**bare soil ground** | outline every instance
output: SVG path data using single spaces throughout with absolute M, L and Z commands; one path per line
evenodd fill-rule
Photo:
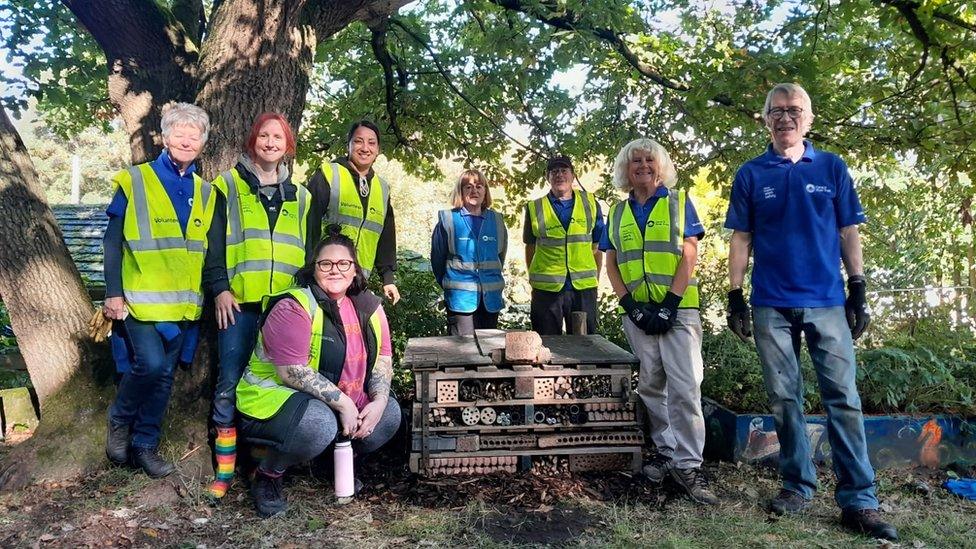
M 254 513 L 245 480 L 237 480 L 225 500 L 214 507 L 203 496 L 207 479 L 182 470 L 169 478 L 155 481 L 128 469 L 108 469 L 70 483 L 33 486 L 21 491 L 0 495 L 0 547 L 300 547 L 325 545 L 344 547 L 457 546 L 470 547 L 524 546 L 701 547 L 877 547 L 880 543 L 842 530 L 831 496 L 832 480 L 827 470 L 821 471 L 822 491 L 812 508 L 802 516 L 777 519 L 763 512 L 761 503 L 778 489 L 775 471 L 761 467 L 709 464 L 707 469 L 724 503 L 716 508 L 701 508 L 682 498 L 670 485 L 654 486 L 630 474 L 614 473 L 543 477 L 531 474 L 425 479 L 408 474 L 398 455 L 385 454 L 363 463 L 359 474 L 368 488 L 350 504 L 337 505 L 327 471 L 311 466 L 290 472 L 286 487 L 290 508 L 285 515 L 262 521 Z M 879 491 L 886 516 L 899 527 L 904 541 L 883 547 L 976 547 L 976 503 L 956 498 L 940 487 L 946 473 L 919 469 L 880 472 Z

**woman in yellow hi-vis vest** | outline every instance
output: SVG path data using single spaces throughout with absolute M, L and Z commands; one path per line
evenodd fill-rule
M 647 409 L 655 452 L 642 470 L 652 482 L 660 482 L 670 475 L 692 500 L 705 505 L 718 502 L 701 470 L 705 433 L 700 387 L 703 377 L 703 364 L 701 352 L 702 328 L 699 313 L 698 283 L 693 276 L 697 258 L 697 243 L 705 231 L 685 191 L 672 188 L 677 178 L 674 166 L 666 150 L 652 139 L 638 139 L 626 145 L 617 155 L 614 167 L 614 184 L 620 189 L 629 192 L 629 197 L 614 204 L 609 210 L 606 233 L 600 247 L 607 252 L 607 273 L 621 306 L 625 335 L 640 363 L 637 391 Z
M 575 172 L 571 160 L 565 156 L 557 156 L 547 160 L 546 177 L 550 190 L 547 195 L 526 204 L 523 238 L 529 281 L 532 288 L 530 310 L 530 318 L 532 329 L 542 335 L 560 335 L 565 324 L 568 333 L 573 333 L 572 312 L 585 311 L 587 333 L 595 333 L 597 326 L 597 289 L 603 254 L 596 248 L 604 228 L 602 212 L 593 195 L 581 189 L 574 189 Z
M 317 222 L 315 232 L 310 235 L 316 242 L 326 226 L 337 224 L 342 228 L 342 233 L 350 237 L 356 246 L 358 260 L 367 278 L 375 270 L 382 280 L 384 295 L 394 304 L 401 298 L 394 279 L 396 261 L 396 228 L 388 184 L 373 171 L 373 165 L 380 151 L 380 129 L 371 122 L 363 120 L 352 124 L 347 136 L 347 156 L 337 158 L 330 163 L 325 161 L 314 173 L 307 184 L 313 198 L 312 216 Z
M 392 438 L 402 420 L 399 405 L 390 391 L 392 376 L 392 349 L 389 326 L 379 298 L 366 289 L 366 278 L 356 259 L 354 243 L 335 226 L 328 227 L 328 235 L 317 245 L 312 259 L 296 274 L 296 286 L 266 298 L 258 341 L 236 392 L 241 436 L 252 443 L 268 445 L 268 453 L 258 465 L 250 490 L 259 516 L 265 517 L 284 512 L 287 506 L 282 480 L 287 467 L 311 460 L 328 449 L 336 440 L 350 440 L 357 455 L 373 452 Z
M 122 375 L 115 399 L 109 410 L 106 455 L 115 464 L 133 463 L 153 478 L 169 475 L 176 467 L 161 458 L 157 451 L 162 421 L 171 392 L 174 370 L 187 332 L 201 315 L 204 300 L 201 275 L 208 244 L 207 235 L 215 209 L 216 195 L 211 185 L 195 173 L 195 161 L 207 140 L 210 120 L 200 107 L 179 102 L 164 109 L 161 122 L 164 150 L 154 161 L 134 166 L 117 174 L 113 179 L 117 191 L 107 210 L 109 222 L 104 239 L 104 269 L 106 284 L 105 316 L 115 320 L 116 329 L 125 331 L 132 353 L 131 368 Z
M 208 238 L 210 243 L 204 269 L 204 286 L 215 301 L 219 366 L 211 418 L 216 430 L 214 454 L 216 475 L 210 489 L 211 497 L 222 498 L 233 478 L 236 460 L 235 389 L 254 347 L 263 296 L 280 292 L 292 285 L 295 273 L 305 264 L 311 196 L 304 187 L 292 183 L 286 160 L 295 154 L 295 138 L 288 121 L 280 113 L 265 113 L 257 117 L 244 144 L 244 150 L 234 168 L 221 173 L 212 183 L 218 191 L 216 211 Z

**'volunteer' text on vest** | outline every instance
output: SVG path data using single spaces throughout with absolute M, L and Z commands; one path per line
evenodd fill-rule
M 643 235 L 626 198 L 611 207 L 608 218 L 608 236 L 616 251 L 616 260 L 622 279 L 628 290 L 638 302 L 661 302 L 670 288 L 683 253 L 686 191 L 671 191 L 666 198 L 659 199 L 650 213 Z M 698 281 L 692 278 L 679 304 L 679 308 L 699 308 Z
M 202 270 L 207 248 L 207 233 L 211 225 L 216 199 L 212 185 L 193 175 L 193 195 L 189 221 L 184 235 L 169 195 L 148 162 L 118 173 L 113 180 L 128 200 L 124 216 L 122 271 L 123 294 L 131 315 L 140 321 L 173 322 L 198 319 L 201 315 L 203 303 L 201 284 Z
M 480 299 L 484 301 L 485 309 L 492 313 L 500 311 L 503 306 L 502 292 L 504 285 L 500 252 L 507 248 L 507 234 L 502 217 L 491 210 L 485 210 L 479 234 L 474 233 L 466 217 L 461 215 L 460 208 L 439 211 L 439 220 L 446 233 L 449 255 L 442 284 L 448 309 L 460 313 L 471 313 L 476 310 Z
M 323 235 L 328 224 L 338 223 L 342 228 L 342 233 L 348 236 L 355 242 L 358 260 L 367 278 L 374 267 L 378 242 L 383 230 L 389 202 L 389 188 L 386 182 L 375 174 L 370 183 L 370 189 L 366 211 L 364 211 L 357 184 L 353 179 L 353 175 L 347 168 L 336 163 L 324 163 L 321 168 L 323 175 L 329 175 L 330 195 L 328 210 L 323 222 Z
M 214 185 L 225 195 L 227 204 L 226 261 L 227 274 L 231 290 L 240 303 L 257 303 L 266 295 L 273 294 L 292 286 L 294 274 L 304 265 L 307 219 L 309 213 L 310 193 L 303 187 L 296 184 L 296 201 L 283 201 L 273 232 L 270 228 L 268 216 L 259 196 L 254 193 L 235 168 L 223 173 L 214 181 Z
M 595 199 L 586 191 L 575 191 L 576 197 L 568 230 L 564 228 L 547 197 L 542 197 L 529 203 L 528 209 L 532 232 L 536 239 L 535 253 L 529 266 L 529 280 L 532 288 L 553 292 L 562 291 L 568 273 L 574 289 L 580 290 L 598 287 L 597 268 L 592 246 L 592 232 L 595 226 L 597 209 Z

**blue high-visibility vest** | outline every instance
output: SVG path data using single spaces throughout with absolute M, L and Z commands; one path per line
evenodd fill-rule
M 485 209 L 479 235 L 473 232 L 467 220 L 460 212 L 460 208 L 439 211 L 439 220 L 447 235 L 448 251 L 449 255 L 442 284 L 448 309 L 460 313 L 472 313 L 478 308 L 479 298 L 484 301 L 485 309 L 492 313 L 500 311 L 503 306 L 502 291 L 504 287 L 500 250 L 507 249 L 507 231 L 502 217 L 491 210 Z

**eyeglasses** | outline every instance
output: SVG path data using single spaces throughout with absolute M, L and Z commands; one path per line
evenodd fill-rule
M 316 262 L 317 267 L 320 272 L 326 273 L 331 272 L 334 266 L 339 272 L 343 273 L 348 272 L 354 263 L 352 260 L 342 260 L 334 261 L 325 259 L 327 260 L 321 260 Z
M 476 190 L 483 191 L 486 186 L 479 184 L 471 185 L 473 184 L 466 184 L 462 186 L 462 192 L 470 192 Z
M 796 119 L 800 117 L 804 111 L 804 108 L 792 106 L 794 107 L 782 108 L 772 108 L 767 111 L 767 115 L 774 119 L 781 119 L 784 114 L 788 114 L 791 119 Z

